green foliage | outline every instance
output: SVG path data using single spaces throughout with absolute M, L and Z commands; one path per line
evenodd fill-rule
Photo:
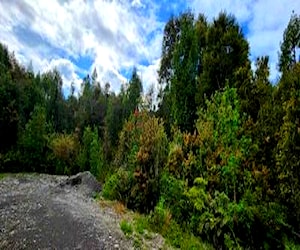
M 276 172 L 279 182 L 277 186 L 276 193 L 280 200 L 288 205 L 290 217 L 290 223 L 295 226 L 296 231 L 300 229 L 299 225 L 300 221 L 300 213 L 298 212 L 300 208 L 300 185 L 299 180 L 300 176 L 298 170 L 300 166 L 300 147 L 299 149 L 300 141 L 300 124 L 299 120 L 300 110 L 300 94 L 299 96 L 300 86 L 299 76 L 300 72 L 300 65 L 298 62 L 292 71 L 283 76 L 282 81 L 290 87 L 288 95 L 289 95 L 288 99 L 283 102 L 283 110 L 284 114 L 283 119 L 283 123 L 278 134 L 279 138 L 276 150 Z
M 135 218 L 134 222 L 135 230 L 140 234 L 144 234 L 146 230 L 149 230 L 150 228 L 149 221 L 147 217 L 142 215 L 140 215 L 136 218 Z
M 53 153 L 56 160 L 56 171 L 55 169 L 56 174 L 66 174 L 70 175 L 75 173 L 78 171 L 75 160 L 73 159 L 76 159 L 78 152 L 78 143 L 77 138 L 73 135 L 59 134 L 55 134 L 52 138 L 50 142 L 50 147 Z
M 48 128 L 45 111 L 44 107 L 36 106 L 32 114 L 31 113 L 31 118 L 27 124 L 26 123 L 25 129 L 21 138 L 20 143 L 21 152 L 22 156 L 21 156 L 25 166 L 26 166 L 26 171 L 36 171 L 40 169 L 40 165 L 43 165 L 46 154 L 45 153 L 48 141 L 48 135 L 47 137 Z
M 205 107 L 205 96 L 210 97 L 215 91 L 220 90 L 225 87 L 226 83 L 230 83 L 232 87 L 238 71 L 242 68 L 248 68 L 250 72 L 250 65 L 248 57 L 249 51 L 249 47 L 248 43 L 245 39 L 241 29 L 233 16 L 222 13 L 209 25 L 204 15 L 200 15 L 196 21 L 192 13 L 186 12 L 177 17 L 172 17 L 165 26 L 162 51 L 162 58 L 159 72 L 159 81 L 164 89 L 160 95 L 161 104 L 160 105 L 159 115 L 164 118 L 169 123 L 175 124 L 183 131 L 193 132 L 195 127 L 195 121 L 197 117 L 196 112 L 198 105 Z M 242 73 L 240 81 L 244 81 L 245 77 Z
M 279 59 L 279 69 L 283 72 L 287 70 L 290 70 L 297 61 L 296 55 L 296 51 L 300 46 L 300 37 L 299 33 L 300 27 L 300 16 L 293 12 L 289 21 L 288 25 L 285 30 L 283 36 L 283 41 L 281 44 L 281 51 Z
M 82 139 L 82 145 L 80 150 L 79 155 L 77 160 L 80 167 L 80 171 L 86 171 L 90 169 L 90 147 L 92 143 L 94 135 L 93 131 L 92 130 L 89 126 L 85 128 L 84 131 Z
M 122 220 L 120 223 L 120 227 L 124 234 L 127 236 L 131 235 L 133 232 L 133 228 L 131 224 L 125 220 Z
M 125 96 L 124 97 L 123 102 L 124 108 L 124 112 L 123 114 L 125 119 L 128 119 L 133 112 L 138 109 L 138 107 L 141 101 L 140 99 L 143 91 L 142 83 L 137 73 L 137 72 L 136 68 L 134 68 L 132 73 L 131 80 L 130 78 L 128 89 Z
M 166 238 L 168 243 L 173 246 L 180 249 L 212 249 L 212 246 L 204 243 L 198 238 L 189 232 L 184 231 L 180 224 L 176 223 L 172 216 L 170 210 L 166 207 L 165 202 L 162 197 L 155 208 L 153 212 L 150 213 L 148 220 L 149 225 L 150 229 L 160 233 Z
M 149 222 L 150 222 L 152 228 L 156 231 L 160 232 L 162 235 L 165 234 L 169 227 L 170 226 L 171 218 L 172 217 L 170 212 L 164 205 L 164 200 L 165 199 L 161 198 L 158 203 L 155 207 L 153 212 L 151 213 Z
M 169 208 L 173 218 L 178 222 L 180 223 L 181 222 L 186 221 L 190 213 L 190 204 L 186 196 L 185 195 L 185 185 L 184 181 L 175 178 L 171 175 L 167 173 L 163 173 L 161 177 L 160 184 L 160 198 L 163 202 L 165 206 Z
M 117 172 L 108 177 L 103 188 L 102 193 L 103 197 L 104 197 L 111 200 L 118 200 L 124 202 L 128 202 L 128 197 L 130 193 L 132 187 L 133 177 L 130 173 L 130 172 L 124 170 L 124 169 L 120 168 Z
M 99 179 L 99 180 L 104 181 L 106 175 L 104 167 L 104 158 L 103 153 L 102 146 L 99 140 L 98 136 L 95 136 L 90 146 L 90 167 L 91 165 L 90 171 L 93 175 Z
M 205 148 L 205 152 L 206 156 L 204 160 L 207 167 L 209 185 L 213 185 L 216 189 L 222 188 L 228 196 L 236 202 L 238 198 L 239 194 L 238 180 L 246 175 L 241 173 L 241 169 L 242 160 L 247 156 L 251 140 L 245 136 L 242 135 L 242 118 L 240 118 L 238 97 L 235 89 L 231 88 L 225 88 L 224 92 L 217 93 L 212 97 L 212 101 L 207 101 L 207 110 L 199 110 L 199 119 L 197 123 L 197 128 L 201 139 L 201 147 Z M 243 192 L 251 183 L 251 179 L 244 184 L 246 184 L 241 191 Z M 244 171 L 248 177 L 247 169 L 242 170 Z

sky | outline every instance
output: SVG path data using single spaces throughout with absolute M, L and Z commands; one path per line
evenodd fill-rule
M 73 81 L 76 91 L 80 90 L 82 78 L 96 69 L 102 86 L 109 82 L 112 90 L 118 92 L 121 85 L 127 82 L 131 75 L 132 70 L 135 66 L 146 90 L 152 85 L 157 86 L 157 72 L 160 62 L 161 48 L 164 26 L 169 19 L 171 15 L 177 15 L 188 9 L 197 14 L 204 13 L 210 21 L 222 11 L 235 15 L 250 45 L 250 58 L 253 63 L 257 57 L 266 55 L 270 57 L 271 79 L 274 83 L 279 76 L 277 69 L 278 55 L 283 34 L 293 10 L 300 15 L 300 1 L 296 0 L 176 0 L 171 1 L 163 0 L 51 0 L 44 1 L 36 0 L 0 0 L 0 42 L 5 44 L 8 48 L 25 67 L 32 63 L 34 71 L 43 73 L 54 68 L 60 70 L 64 83 L 63 88 L 65 93 L 69 93 L 70 87 Z

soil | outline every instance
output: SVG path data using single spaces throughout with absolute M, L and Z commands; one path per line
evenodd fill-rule
M 100 207 L 93 197 L 96 193 L 100 191 L 101 187 L 89 172 L 84 172 L 72 177 L 60 176 L 54 176 L 42 174 L 26 174 L 8 175 L 0 180 L 0 249 L 133 249 L 132 244 L 124 235 L 120 229 L 119 223 L 117 218 L 113 213 L 109 213 Z

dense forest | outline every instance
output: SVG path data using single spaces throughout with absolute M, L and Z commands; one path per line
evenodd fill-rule
M 165 26 L 160 67 L 158 71 L 159 92 L 156 100 L 153 90 L 143 94 L 143 85 L 136 69 L 132 73 L 131 80 L 117 94 L 110 90 L 110 85 L 97 82 L 97 70 L 83 79 L 80 94 L 76 95 L 73 87 L 69 96 L 65 98 L 62 88 L 63 82 L 59 72 L 55 69 L 46 73 L 35 73 L 21 65 L 5 45 L 0 45 L 0 172 L 40 172 L 54 174 L 72 174 L 82 171 L 89 171 L 104 184 L 103 197 L 119 200 L 129 208 L 144 214 L 150 214 L 153 223 L 162 234 L 174 225 L 219 249 L 294 249 L 300 242 L 300 66 L 297 50 L 300 46 L 300 16 L 293 13 L 283 35 L 279 53 L 278 67 L 282 75 L 273 85 L 269 79 L 270 74 L 268 55 L 257 58 L 254 69 L 249 58 L 249 44 L 234 16 L 222 12 L 211 22 L 202 14 L 197 17 L 192 12 L 186 12 L 169 19 Z

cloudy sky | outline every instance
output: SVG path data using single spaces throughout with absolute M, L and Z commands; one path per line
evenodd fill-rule
M 157 74 L 160 58 L 163 29 L 171 14 L 177 14 L 189 9 L 196 13 L 204 13 L 210 20 L 224 10 L 235 15 L 243 30 L 250 44 L 251 52 L 250 59 L 254 60 L 257 56 L 270 55 L 271 79 L 275 80 L 278 76 L 277 65 L 279 47 L 283 32 L 290 18 L 292 11 L 300 14 L 300 1 L 296 0 L 180 0 L 176 1 L 160 0 L 51 0 L 44 1 L 32 0 L 0 0 L 0 42 L 6 44 L 10 51 L 14 51 L 18 60 L 25 66 L 32 62 L 34 70 L 44 72 L 55 67 L 61 72 L 64 82 L 64 91 L 68 92 L 72 81 L 78 90 L 82 78 L 96 67 L 100 83 L 110 82 L 113 90 L 118 91 L 121 84 L 127 81 L 134 65 L 136 66 L 146 89 L 152 84 L 156 84 Z

